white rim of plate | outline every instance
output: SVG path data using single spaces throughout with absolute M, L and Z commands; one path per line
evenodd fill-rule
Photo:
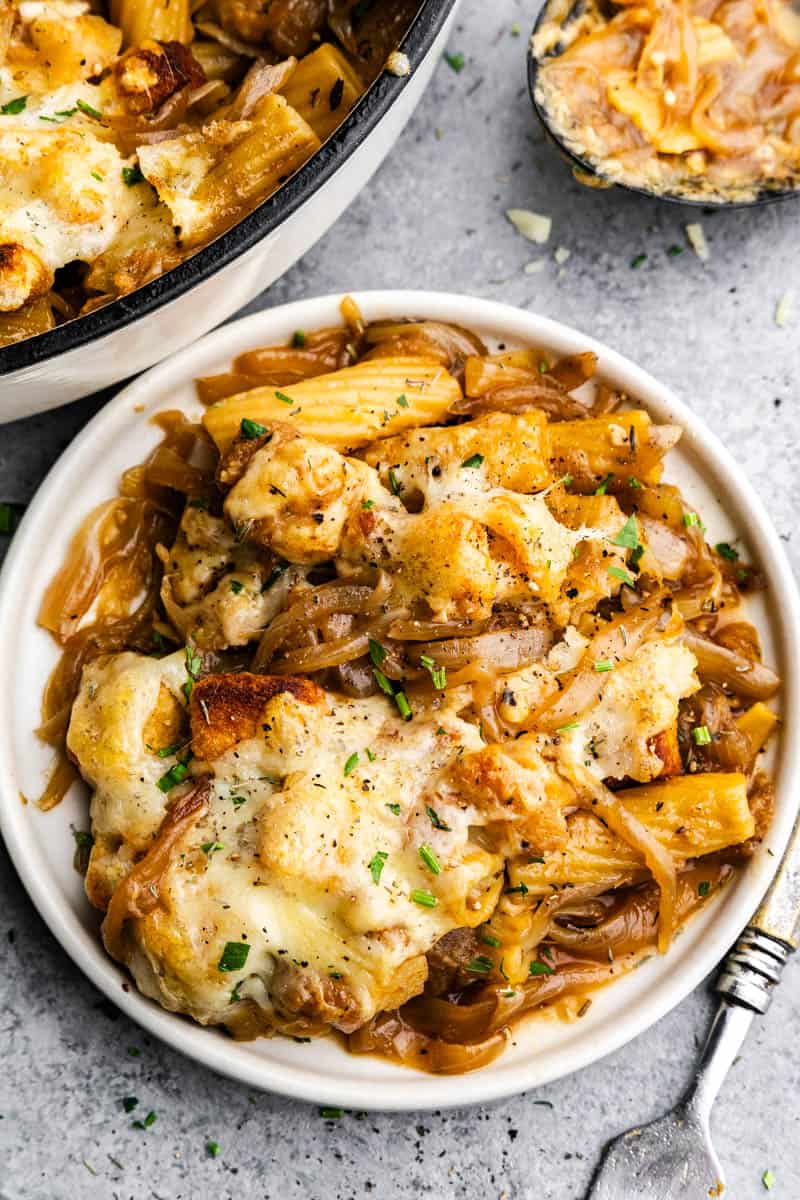
M 8 705 L 13 701 L 8 687 L 0 695 L 0 829 L 25 888 L 48 927 L 79 968 L 119 1008 L 150 1033 L 194 1059 L 249 1086 L 316 1103 L 376 1111 L 413 1111 L 465 1106 L 510 1096 L 572 1073 L 619 1049 L 668 1013 L 712 971 L 748 921 L 776 871 L 794 823 L 797 801 L 778 804 L 769 837 L 770 853 L 758 853 L 739 877 L 734 902 L 720 908 L 706 929 L 701 943 L 683 957 L 683 971 L 673 971 L 637 1003 L 626 1021 L 609 1022 L 542 1061 L 535 1055 L 503 1069 L 503 1058 L 467 1076 L 435 1076 L 402 1069 L 390 1079 L 329 1080 L 311 1069 L 247 1055 L 245 1046 L 164 1010 L 131 987 L 123 989 L 128 977 L 55 894 L 15 783 Z M 800 600 L 790 565 L 762 502 L 722 443 L 670 390 L 630 360 L 600 342 L 558 322 L 504 304 L 463 295 L 412 290 L 351 293 L 369 320 L 413 315 L 459 323 L 513 343 L 528 343 L 567 353 L 580 349 L 598 353 L 600 374 L 632 394 L 659 420 L 677 423 L 684 431 L 681 447 L 708 470 L 717 489 L 736 510 L 737 524 L 769 579 L 770 623 L 783 680 L 781 700 L 784 722 L 788 727 L 800 701 Z M 102 452 L 102 444 L 113 440 L 115 428 L 138 406 L 164 408 L 171 386 L 180 385 L 248 348 L 281 340 L 297 328 L 311 329 L 338 322 L 342 293 L 303 300 L 259 312 L 222 327 L 136 379 L 109 402 L 76 437 L 45 478 L 17 529 L 0 577 L 0 678 L 10 680 L 16 645 L 14 614 L 16 578 L 25 578 L 25 562 L 53 531 L 52 503 Z M 782 738 L 778 795 L 796 796 L 800 779 L 800 741 Z

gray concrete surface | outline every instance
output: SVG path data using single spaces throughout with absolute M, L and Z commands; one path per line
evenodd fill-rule
M 616 193 L 589 193 L 573 182 L 534 124 L 524 88 L 524 31 L 532 25 L 535 4 L 466 0 L 450 48 L 467 56 L 461 74 L 442 63 L 418 113 L 373 184 L 333 230 L 257 307 L 343 288 L 414 286 L 459 290 L 510 302 L 557 318 L 601 337 L 669 382 L 720 434 L 762 494 L 795 563 L 798 555 L 800 261 L 797 204 L 701 216 L 713 254 L 705 266 L 689 250 L 670 258 L 667 247 L 685 244 L 684 226 L 697 212 Z M 400 1116 L 349 1114 L 330 1124 L 314 1108 L 248 1092 L 154 1043 L 103 1001 L 54 942 L 27 899 L 6 856 L 0 857 L 0 998 L 0 1196 L 5 1200 L 192 1200 L 213 1196 L 223 1200 L 336 1200 L 373 1195 L 392 1200 L 428 1195 L 439 1200 L 578 1200 L 605 1139 L 635 1122 L 652 1117 L 677 1099 L 710 1014 L 710 996 L 702 988 L 648 1034 L 582 1074 L 510 1101 L 464 1111 Z M 768 1016 L 753 1032 L 727 1083 L 715 1115 L 716 1140 L 735 1200 L 754 1200 L 765 1193 L 761 1174 L 774 1171 L 773 1196 L 800 1198 L 799 1082 L 800 964 L 794 964 Z M 0 498 L 26 501 L 69 440 L 99 405 L 96 399 L 0 430 Z M 507 206 L 529 207 L 554 216 L 553 240 L 543 251 L 521 240 L 503 218 Z M 799 304 L 795 323 L 779 329 L 772 318 L 778 297 L 793 286 Z M 129 1094 L 139 1097 L 139 1114 L 154 1110 L 158 1119 L 146 1133 L 135 1130 L 120 1101 Z M 553 249 L 562 245 L 572 252 L 563 271 L 552 262 Z M 540 256 L 549 260 L 543 273 L 525 274 L 524 265 Z M 204 1148 L 210 1139 L 222 1147 L 216 1160 Z M 640 253 L 649 257 L 638 269 L 629 264 Z

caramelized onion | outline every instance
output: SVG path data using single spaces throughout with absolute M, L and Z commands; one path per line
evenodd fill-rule
M 439 362 L 459 379 L 463 376 L 464 365 L 468 357 L 487 354 L 486 348 L 477 336 L 460 326 L 436 321 L 411 322 L 379 321 L 367 326 L 365 335 L 367 342 L 372 348 L 365 357 L 370 358 L 405 356 L 431 358 Z
M 55 635 L 62 644 L 71 638 L 97 599 L 105 582 L 116 568 L 124 567 L 129 575 L 138 577 L 143 584 L 153 569 L 152 556 L 156 544 L 169 536 L 170 523 L 151 502 L 121 497 L 104 503 L 90 513 L 73 538 L 64 563 L 46 590 L 38 615 L 38 623 Z
M 528 629 L 514 629 L 484 633 L 477 636 L 453 638 L 449 640 L 415 643 L 413 655 L 416 660 L 423 656 L 432 658 L 438 666 L 444 666 L 454 670 L 476 662 L 483 662 L 497 672 L 508 672 L 517 670 L 535 661 L 540 661 L 551 648 L 553 641 L 553 632 L 543 627 L 536 627 Z
M 124 961 L 126 954 L 121 932 L 127 919 L 144 917 L 159 905 L 159 886 L 171 863 L 180 840 L 207 809 L 211 788 L 209 780 L 204 779 L 173 805 L 166 815 L 153 842 L 144 856 L 114 890 L 101 930 L 104 944 L 109 954 L 119 961 Z
M 688 628 L 683 635 L 685 643 L 698 660 L 698 671 L 702 679 L 724 685 L 737 695 L 756 700 L 765 700 L 774 695 L 780 687 L 780 679 L 777 674 L 764 664 L 750 659 L 701 635 Z
M 271 622 L 260 642 L 253 661 L 253 670 L 263 670 L 271 661 L 278 648 L 293 636 L 320 619 L 333 613 L 347 613 L 355 615 L 365 615 L 376 612 L 386 600 L 391 590 L 391 579 L 383 572 L 374 588 L 338 581 L 322 585 L 309 591 Z

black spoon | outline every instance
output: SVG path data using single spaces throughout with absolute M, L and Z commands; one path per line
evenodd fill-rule
M 563 52 L 565 45 L 560 42 L 540 57 L 535 56 L 533 46 L 534 38 L 548 17 L 552 2 L 547 0 L 539 13 L 528 45 L 527 66 L 529 91 L 534 110 L 545 131 L 558 150 L 568 161 L 577 175 L 585 177 L 583 182 L 604 189 L 614 186 L 634 193 L 675 203 L 707 208 L 724 209 L 758 207 L 800 196 L 800 186 L 781 189 L 764 189 L 755 196 L 748 199 L 721 200 L 712 196 L 691 197 L 675 192 L 661 191 L 618 181 L 604 175 L 601 168 L 574 152 L 563 140 L 560 134 L 553 129 L 550 116 L 538 88 L 538 74 L 542 64 Z M 585 7 L 585 0 L 575 0 L 560 24 L 565 28 L 582 13 Z

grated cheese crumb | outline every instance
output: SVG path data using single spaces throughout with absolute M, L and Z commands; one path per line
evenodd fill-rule
M 795 310 L 794 297 L 792 291 L 786 291 L 779 299 L 776 305 L 774 316 L 775 323 L 778 327 L 783 328 L 793 320 Z
M 526 264 L 524 268 L 524 272 L 530 275 L 539 273 L 545 269 L 546 263 L 546 259 L 536 259 L 538 260 L 533 260 Z
M 543 244 L 547 242 L 550 236 L 552 225 L 551 218 L 528 210 L 520 209 L 510 209 L 506 211 L 506 216 L 520 234 L 526 238 L 538 244 Z
M 688 240 L 691 246 L 700 260 L 704 262 L 710 258 L 710 250 L 701 224 L 698 222 L 686 225 L 686 232 Z
M 565 264 L 571 255 L 571 252 L 567 247 L 559 246 L 554 253 L 555 262 L 560 265 Z
M 407 55 L 398 51 L 392 51 L 387 58 L 385 65 L 385 70 L 389 73 L 398 77 L 406 77 L 410 75 L 411 71 L 411 66 L 410 61 Z

